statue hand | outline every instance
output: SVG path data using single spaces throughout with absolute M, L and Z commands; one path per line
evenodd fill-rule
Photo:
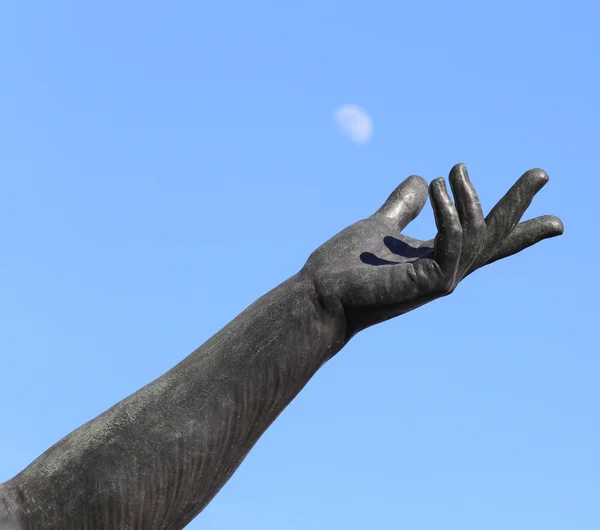
M 424 241 L 411 238 L 400 233 L 421 211 L 427 200 L 427 184 L 421 177 L 411 176 L 398 186 L 379 210 L 369 217 L 350 226 L 319 247 L 309 258 L 303 270 L 314 282 L 320 303 L 342 324 L 346 340 L 367 327 L 405 313 L 435 299 L 452 293 L 460 281 L 473 271 L 496 260 L 512 255 L 544 239 L 563 234 L 563 225 L 559 218 L 549 215 L 518 223 L 536 193 L 549 181 L 544 170 L 534 169 L 526 172 L 497 204 L 485 219 L 477 196 L 463 163 L 452 167 L 449 179 L 455 202 L 451 200 L 443 178 L 434 179 L 429 188 L 438 233 L 434 240 Z

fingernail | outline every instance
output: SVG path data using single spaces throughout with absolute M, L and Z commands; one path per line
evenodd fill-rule
M 445 180 L 443 177 L 438 177 L 432 181 L 432 184 L 438 187 L 440 190 L 445 191 L 446 191 L 446 187 Z
M 461 164 L 462 168 L 462 172 L 467 183 L 471 184 L 470 177 L 467 168 L 465 164 Z

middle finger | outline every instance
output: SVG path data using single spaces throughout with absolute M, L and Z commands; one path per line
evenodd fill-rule
M 480 201 L 476 192 L 471 182 L 465 164 L 456 164 L 450 172 L 449 179 L 463 231 L 463 237 L 461 258 L 459 266 L 459 274 L 464 274 L 475 260 L 482 245 L 484 240 L 486 229 L 486 225 Z

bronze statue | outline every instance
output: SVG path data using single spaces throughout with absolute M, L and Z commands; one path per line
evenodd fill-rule
M 346 228 L 313 252 L 300 271 L 256 301 L 224 328 L 168 372 L 60 440 L 15 477 L 0 485 L 0 529 L 5 530 L 113 530 L 146 529 L 175 530 L 184 528 L 206 506 L 228 480 L 263 433 L 324 363 L 336 355 L 355 334 L 370 326 L 403 314 L 453 292 L 458 283 L 473 271 L 563 232 L 561 220 L 550 215 L 518 223 L 534 196 L 549 180 L 541 169 L 528 170 L 485 217 L 464 165 L 453 166 L 449 178 L 455 202 L 450 198 L 443 178 L 434 180 L 429 187 L 438 232 L 434 240 L 420 241 L 400 233 L 419 213 L 427 200 L 428 186 L 421 177 L 412 176 L 405 180 L 373 215 Z

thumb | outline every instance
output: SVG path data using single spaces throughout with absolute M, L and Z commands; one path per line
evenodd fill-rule
M 383 217 L 393 222 L 398 228 L 398 230 L 403 230 L 410 222 L 416 218 L 423 208 L 426 203 L 428 196 L 428 186 L 425 180 L 421 177 L 416 175 L 412 175 L 405 180 L 396 188 L 385 202 L 377 211 L 374 215 Z

